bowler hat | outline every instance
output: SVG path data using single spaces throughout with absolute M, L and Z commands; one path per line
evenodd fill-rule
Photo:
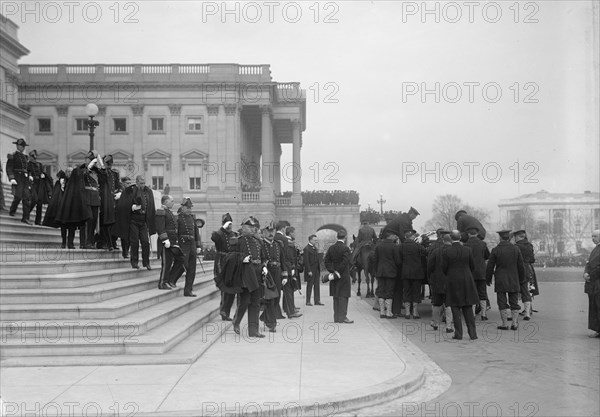
M 30 146 L 26 143 L 25 139 L 21 138 L 16 141 L 12 143 L 15 144 L 18 146 Z

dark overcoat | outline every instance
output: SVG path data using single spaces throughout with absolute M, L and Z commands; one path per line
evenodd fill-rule
M 443 245 L 436 245 L 434 249 L 428 254 L 427 261 L 427 271 L 428 279 L 431 290 L 432 293 L 439 294 L 446 294 L 446 277 L 442 268 L 442 257 L 445 248 L 449 246 Z
M 116 215 L 116 227 L 113 228 L 121 239 L 129 239 L 129 225 L 131 217 L 131 208 L 134 203 L 134 198 L 137 187 L 136 185 L 132 185 L 124 190 L 120 198 L 117 202 L 115 211 Z M 153 193 L 151 189 L 145 186 L 142 191 L 145 197 L 147 206 L 146 205 L 145 220 L 149 231 L 149 235 L 151 236 L 156 233 L 155 206 Z
M 64 195 L 64 190 L 63 192 L 59 178 L 55 183 L 50 201 L 46 210 L 42 224 L 43 226 L 58 228 L 62 224 L 56 221 L 56 217 L 58 209 L 60 202 Z M 65 185 L 66 190 L 66 184 L 69 180 L 66 180 Z
M 312 280 L 320 280 L 320 263 L 317 248 L 310 244 L 307 244 L 303 251 L 303 255 L 304 272 L 305 282 Z M 312 278 L 307 274 L 312 271 Z
M 489 259 L 490 253 L 486 243 L 477 237 L 473 236 L 474 237 L 470 237 L 464 245 L 470 248 L 472 252 L 475 269 L 473 273 L 473 277 L 475 281 L 481 281 L 486 279 L 486 261 Z
M 99 183 L 101 204 L 100 208 L 101 220 L 102 224 L 107 225 L 113 224 L 116 222 L 115 201 L 114 197 L 115 193 L 119 191 L 120 185 L 119 173 L 112 169 L 105 168 L 98 171 L 98 177 Z
M 467 229 L 474 227 L 478 228 L 478 236 L 481 240 L 485 239 L 486 233 L 485 229 L 479 220 L 472 216 L 467 214 L 462 214 L 457 221 L 457 228 L 461 233 L 461 237 L 462 235 L 461 241 L 466 242 L 468 239 Z
M 335 297 L 342 297 L 349 298 L 351 295 L 351 279 L 350 274 L 351 252 L 347 245 L 341 241 L 337 241 L 336 243 L 329 247 L 325 256 L 324 261 L 325 267 L 330 273 L 334 273 L 336 270 L 340 275 L 340 277 L 330 281 L 330 296 Z
M 446 299 L 445 303 L 447 306 L 462 307 L 472 305 L 479 303 L 479 299 L 477 289 L 472 275 L 475 268 L 471 248 L 462 245 L 458 242 L 454 242 L 451 246 L 447 247 L 442 253 L 442 270 L 446 278 L 447 285 L 446 290 Z
M 374 255 L 374 261 L 375 277 L 380 278 L 396 278 L 401 267 L 402 263 L 401 264 L 400 246 L 390 239 L 383 239 L 375 246 Z
M 84 199 L 85 183 L 84 178 L 87 168 L 78 167 L 73 170 L 66 185 L 63 197 L 59 203 L 56 216 L 56 221 L 62 224 L 76 226 L 83 224 L 92 217 L 92 212 L 90 206 L 85 203 Z
M 525 278 L 523 260 L 520 250 L 514 245 L 507 241 L 501 241 L 496 247 L 492 249 L 486 270 L 486 280 L 489 285 L 492 281 L 492 277 L 495 277 L 495 283 L 494 288 L 496 293 L 516 293 L 520 292 L 520 282 L 524 282 Z
M 409 239 L 400 245 L 401 265 L 402 263 L 401 274 L 401 279 L 406 280 L 424 280 L 425 278 L 424 262 L 423 261 L 427 255 L 426 249 L 421 245 Z

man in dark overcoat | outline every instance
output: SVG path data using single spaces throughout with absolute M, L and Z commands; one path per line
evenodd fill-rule
M 523 258 L 519 249 L 514 245 L 510 243 L 510 230 L 503 230 L 497 232 L 500 238 L 500 242 L 496 247 L 492 249 L 487 265 L 486 272 L 486 280 L 488 285 L 491 285 L 493 276 L 495 279 L 495 285 L 494 289 L 497 294 L 497 301 L 500 312 L 502 323 L 497 329 L 508 330 L 507 320 L 508 320 L 509 308 L 512 313 L 512 321 L 511 330 L 517 330 L 518 326 L 518 315 L 520 308 L 518 302 L 518 297 L 520 290 L 520 283 L 525 280 Z
M 217 286 L 221 291 L 220 314 L 223 321 L 232 321 L 230 316 L 231 308 L 235 299 L 235 294 L 231 294 L 223 290 L 222 275 L 222 271 L 226 256 L 231 252 L 231 248 L 232 238 L 234 234 L 232 230 L 232 219 L 231 214 L 227 213 L 222 216 L 222 225 L 219 230 L 212 232 L 211 239 L 215 244 L 216 255 L 214 262 L 214 275 Z
M 69 235 L 74 236 L 74 230 L 79 227 L 80 248 L 84 248 L 86 244 L 86 236 L 85 229 L 87 221 L 92 217 L 91 207 L 84 202 L 85 182 L 84 178 L 87 168 L 74 167 L 66 182 L 64 193 L 58 204 L 55 218 L 55 222 L 65 226 L 69 231 Z M 69 237 L 69 242 L 73 242 Z
M 155 210 L 154 197 L 151 189 L 145 185 L 145 178 L 139 174 L 136 178 L 136 182 L 133 186 L 126 188 L 119 199 L 121 204 L 118 209 L 119 223 L 125 223 L 121 226 L 127 230 L 120 230 L 121 236 L 129 241 L 130 251 L 130 256 L 132 268 L 139 269 L 139 250 L 140 244 L 142 251 L 142 262 L 143 266 L 150 270 L 150 236 L 156 233 L 155 228 Z
M 421 288 L 425 275 L 424 260 L 427 256 L 427 252 L 425 248 L 414 240 L 414 237 L 417 232 L 412 229 L 404 232 L 405 240 L 401 245 L 401 261 L 402 265 L 401 272 L 401 278 L 403 281 L 403 297 L 405 313 L 405 318 L 410 320 L 411 314 L 411 306 L 412 308 L 412 316 L 415 320 L 420 318 L 418 311 L 418 305 L 421 301 Z
M 103 158 L 104 168 L 99 170 L 98 174 L 100 197 L 100 211 L 99 213 L 101 238 L 106 248 L 111 251 L 115 248 L 112 233 L 112 228 L 116 221 L 115 206 L 115 195 L 122 191 L 119 172 L 112 168 L 113 164 L 113 159 L 112 155 L 107 155 Z
M 468 235 L 467 230 L 470 228 L 478 228 L 478 237 L 482 240 L 484 240 L 487 232 L 479 220 L 472 216 L 467 214 L 466 210 L 459 210 L 455 215 L 455 219 L 457 222 L 457 228 L 461 233 L 461 241 L 465 243 L 468 239 Z
M 382 235 L 382 239 L 375 246 L 373 259 L 374 263 L 375 275 L 378 284 L 376 292 L 379 302 L 380 318 L 394 319 L 395 317 L 392 311 L 392 304 L 396 279 L 401 268 L 401 264 L 400 247 L 397 243 L 398 237 L 390 232 L 386 232 Z
M 476 314 L 481 311 L 481 320 L 483 321 L 487 320 L 487 310 L 490 309 L 489 304 L 489 300 L 487 294 L 486 275 L 486 261 L 489 259 L 490 253 L 486 243 L 478 237 L 478 227 L 470 227 L 467 229 L 468 235 L 468 239 L 464 244 L 465 246 L 470 248 L 472 252 L 475 269 L 473 273 L 473 277 L 476 285 L 479 298 L 479 304 L 476 309 Z
M 27 144 L 25 139 L 21 138 L 14 142 L 17 148 L 15 152 L 7 155 L 6 172 L 11 185 L 12 193 L 14 197 L 9 210 L 9 215 L 14 216 L 20 202 L 23 201 L 23 212 L 21 222 L 31 225 L 29 218 L 31 207 L 31 183 L 33 179 L 28 170 L 28 158 L 24 151 Z
M 532 309 L 532 294 L 530 291 L 530 286 L 535 289 L 536 294 L 540 294 L 537 290 L 537 281 L 533 265 L 535 262 L 535 257 L 533 245 L 528 241 L 525 229 L 514 232 L 515 245 L 519 248 L 523 257 L 525 276 L 525 281 L 521 285 L 520 291 L 521 299 L 524 305 L 523 310 L 523 320 L 530 321 Z
M 161 254 L 161 268 L 158 285 L 158 289 L 167 290 L 175 288 L 173 282 L 175 279 L 174 274 L 183 267 L 184 259 L 178 240 L 178 230 L 177 217 L 172 211 L 174 200 L 170 195 L 163 195 L 161 198 L 161 208 L 156 211 L 155 219 L 156 225 L 156 232 L 158 236 L 158 247 Z
M 427 259 L 427 273 L 431 292 L 432 314 L 432 320 L 430 324 L 433 329 L 437 330 L 442 320 L 442 310 L 445 305 L 446 333 L 452 333 L 454 329 L 452 310 L 450 306 L 446 305 L 446 294 L 447 280 L 442 268 L 443 266 L 443 251 L 452 244 L 449 234 L 450 232 L 439 228 L 437 231 L 438 238 L 433 250 L 429 252 Z
M 181 206 L 178 211 L 177 226 L 177 235 L 178 241 L 183 257 L 183 263 L 178 269 L 173 271 L 173 279 L 171 283 L 174 287 L 185 269 L 184 297 L 197 297 L 193 292 L 193 288 L 196 272 L 197 256 L 201 251 L 201 243 L 200 236 L 195 217 L 191 210 L 194 205 L 189 197 L 184 197 L 181 202 Z M 131 247 L 133 256 L 134 246 L 132 241 Z
M 351 279 L 350 274 L 351 252 L 349 248 L 346 244 L 347 234 L 346 230 L 342 229 L 337 232 L 337 239 L 336 243 L 329 247 L 325 256 L 324 261 L 325 267 L 330 273 L 323 277 L 323 282 L 329 282 L 330 286 L 330 294 L 333 298 L 334 322 L 350 324 L 354 322 L 347 317 L 348 300 L 351 295 Z
M 309 243 L 304 248 L 303 252 L 304 276 L 305 282 L 307 283 L 306 288 L 306 305 L 311 307 L 311 293 L 314 286 L 314 305 L 322 306 L 323 305 L 320 301 L 320 261 L 318 255 L 318 251 L 317 247 L 318 243 L 317 235 L 311 234 L 308 239 Z
M 113 226 L 112 233 L 115 238 L 120 238 L 122 254 L 123 258 L 129 258 L 129 223 L 128 223 L 130 216 L 131 206 L 126 205 L 129 203 L 128 199 L 122 197 L 129 193 L 127 189 L 135 185 L 131 178 L 125 176 L 121 178 L 121 191 L 117 192 L 115 196 L 115 218 L 116 222 Z
M 352 264 L 356 266 L 357 259 L 363 247 L 367 245 L 374 245 L 377 241 L 377 235 L 374 229 L 369 225 L 367 220 L 363 220 L 354 244 L 353 252 L 352 257 Z
M 447 281 L 446 294 L 446 305 L 451 306 L 453 316 L 455 333 L 452 339 L 461 340 L 463 335 L 462 328 L 462 316 L 464 315 L 468 333 L 472 341 L 477 339 L 473 306 L 479 302 L 477 291 L 473 277 L 473 273 L 475 269 L 471 248 L 461 245 L 461 234 L 458 230 L 454 230 L 449 234 L 452 241 L 452 245 L 444 250 L 442 256 L 442 269 Z
M 583 276 L 585 281 L 585 285 L 584 289 L 588 296 L 589 303 L 588 318 L 588 329 L 592 330 L 594 333 L 590 334 L 589 337 L 598 338 L 600 337 L 600 230 L 594 230 L 592 234 L 592 239 L 595 246 L 591 253 L 585 268 Z
M 381 233 L 388 231 L 392 232 L 399 237 L 401 243 L 405 242 L 405 232 L 413 229 L 413 220 L 420 214 L 412 205 L 407 213 L 401 213 L 383 228 Z

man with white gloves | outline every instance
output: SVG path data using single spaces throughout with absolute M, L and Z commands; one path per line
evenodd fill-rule
M 177 218 L 172 211 L 174 200 L 170 195 L 163 195 L 161 199 L 161 208 L 156 211 L 155 222 L 156 220 L 156 232 L 158 236 L 158 243 L 162 265 L 159 279 L 158 288 L 164 290 L 169 290 L 175 288 L 173 282 L 173 273 L 183 268 L 184 259 L 183 254 L 178 244 L 177 225 Z

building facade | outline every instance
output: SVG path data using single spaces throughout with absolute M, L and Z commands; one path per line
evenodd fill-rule
M 551 256 L 569 256 L 579 254 L 582 249 L 591 250 L 594 245 L 591 239 L 592 230 L 600 229 L 600 193 L 588 191 L 581 193 L 552 193 L 542 190 L 536 193 L 523 195 L 512 199 L 501 200 L 499 204 L 500 216 L 500 224 L 504 227 L 514 230 L 525 229 L 536 247 L 538 253 Z
M 358 227 L 358 205 L 313 207 L 303 205 L 301 190 L 301 157 L 302 135 L 306 128 L 306 95 L 297 82 L 278 83 L 272 80 L 269 65 L 209 64 L 97 65 L 20 65 L 19 106 L 30 115 L 25 127 L 25 135 L 32 148 L 38 150 L 38 160 L 49 167 L 53 175 L 65 167 L 81 164 L 91 146 L 87 124 L 86 105 L 93 101 L 99 109 L 93 147 L 103 155 L 111 154 L 122 176 L 144 175 L 147 185 L 160 192 L 168 188 L 170 194 L 177 198 L 188 196 L 194 201 L 197 216 L 206 220 L 206 230 L 202 230 L 203 241 L 207 242 L 211 231 L 220 227 L 222 214 L 230 212 L 236 223 L 252 213 L 262 223 L 283 218 L 298 227 L 297 238 L 301 243 L 320 226 L 316 221 L 335 222 L 351 230 Z M 292 144 L 292 163 L 281 167 L 282 144 Z M 281 196 L 282 175 L 293 184 L 290 197 Z

